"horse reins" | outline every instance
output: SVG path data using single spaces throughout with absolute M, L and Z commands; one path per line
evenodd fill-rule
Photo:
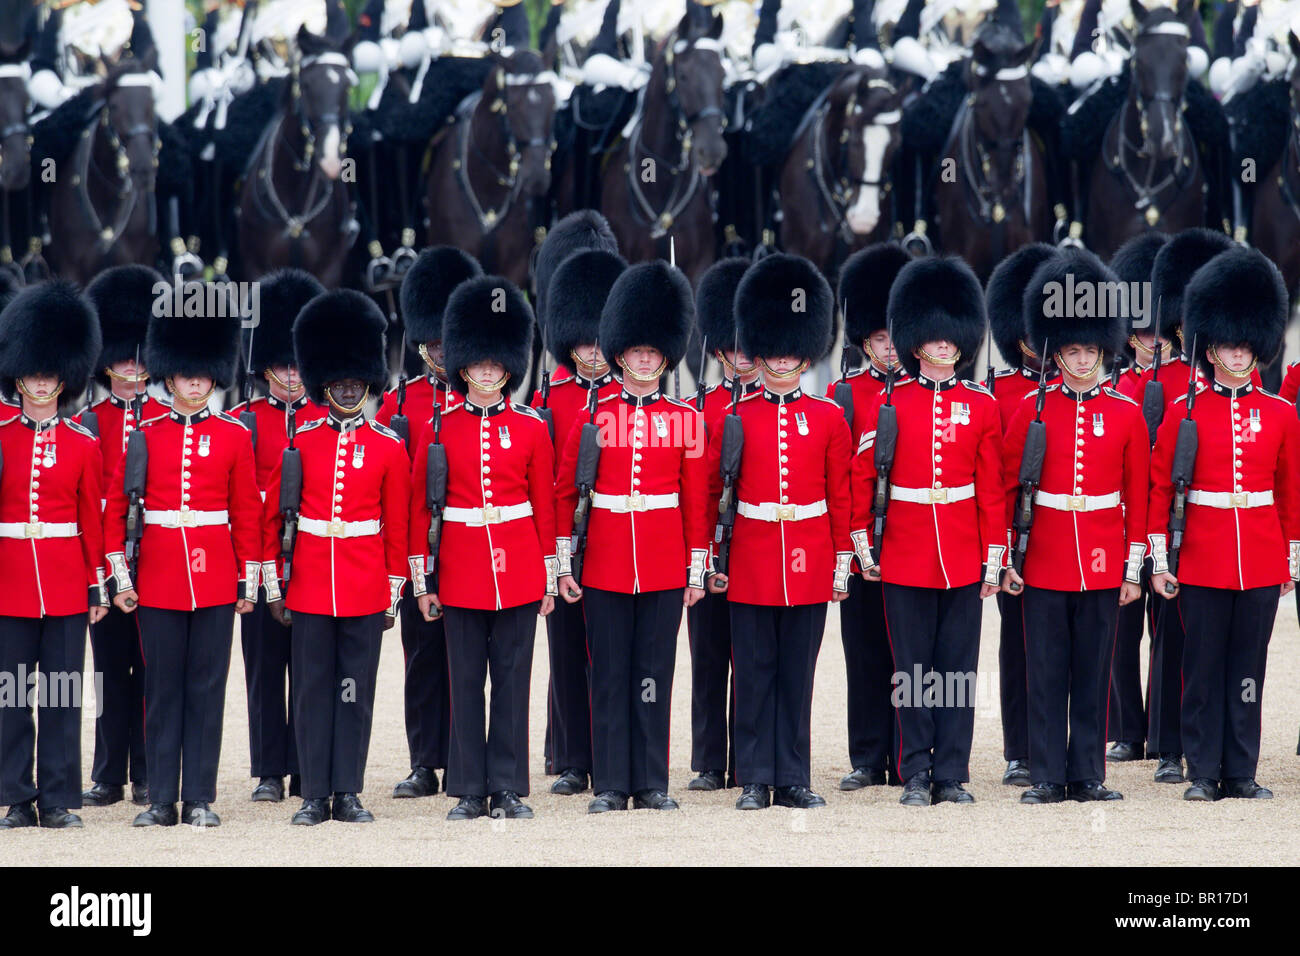
M 990 180 L 991 158 L 976 128 L 972 97 L 968 98 L 956 136 L 957 157 L 963 171 L 968 212 L 972 217 L 1000 228 L 1006 217 L 1007 211 Z M 1023 205 L 1026 224 L 1032 220 L 1032 189 L 1026 186 L 1032 165 L 1029 130 L 1027 123 L 1016 141 L 1005 144 L 1015 150 L 1013 179 L 1010 185 L 1015 198 Z M 1022 65 L 998 69 L 993 75 L 998 82 L 1010 82 L 1028 77 L 1028 68 Z M 989 69 L 973 62 L 970 71 L 982 78 L 989 76 Z
M 141 136 L 152 136 L 153 163 L 157 165 L 161 144 L 155 124 L 138 123 L 120 135 L 109 120 L 107 95 L 104 100 L 95 102 L 88 112 L 88 124 L 81 135 L 74 158 L 76 197 L 98 238 L 101 255 L 114 245 L 129 223 L 140 197 L 129 171 L 129 159 L 124 145 Z M 89 178 L 92 171 L 116 190 L 121 201 L 107 227 L 96 209 L 89 192 Z M 106 141 L 115 154 L 114 170 L 110 175 L 93 164 L 94 137 L 90 132 L 96 125 L 105 130 Z M 128 74 L 117 79 L 116 87 L 153 86 L 153 77 L 147 74 Z M 155 216 L 151 207 L 147 232 L 152 235 L 156 230 Z
M 1296 198 L 1296 191 L 1288 181 L 1288 174 L 1295 168 L 1300 167 L 1300 116 L 1297 115 L 1296 89 L 1292 86 L 1289 92 L 1291 111 L 1291 126 L 1277 179 L 1280 194 L 1295 216 L 1300 220 L 1300 205 Z
M 855 239 L 847 221 L 847 214 L 853 195 L 860 186 L 874 187 L 888 191 L 889 183 L 883 179 L 884 169 L 882 164 L 881 178 L 870 180 L 862 177 L 853 182 L 845 175 L 840 175 L 835 184 L 828 183 L 824 136 L 825 123 L 830 104 L 825 102 L 818 110 L 813 129 L 813 155 L 809 171 L 821 200 L 835 217 L 837 229 L 845 242 L 851 244 Z M 839 137 L 839 152 L 837 166 L 831 168 L 832 180 L 836 170 L 847 174 L 849 135 L 847 125 Z M 891 125 L 900 121 L 901 113 L 897 110 L 884 113 L 877 113 L 869 125 Z M 897 92 L 895 87 L 885 79 L 873 78 L 868 81 L 868 89 L 882 89 L 893 95 Z M 848 99 L 844 112 L 845 123 L 859 109 L 856 90 Z M 828 231 L 827 224 L 821 223 L 822 232 Z

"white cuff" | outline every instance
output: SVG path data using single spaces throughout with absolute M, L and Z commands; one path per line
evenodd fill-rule
M 1169 573 L 1167 549 L 1167 536 L 1163 534 L 1151 534 L 1148 538 L 1153 564 L 1152 570 L 1154 574 Z
M 688 587 L 701 589 L 705 587 L 705 578 L 708 567 L 708 559 L 709 551 L 705 549 L 691 549 L 691 560 L 688 572 Z
M 554 556 L 546 556 L 544 560 L 546 572 L 546 587 L 545 594 L 548 596 L 558 596 L 558 583 L 557 558 Z
M 865 572 L 876 564 L 871 552 L 868 530 L 857 530 L 850 534 L 861 569 Z
M 391 616 L 397 617 L 398 609 L 398 604 L 400 600 L 402 591 L 406 582 L 406 578 L 398 576 L 389 575 L 388 579 L 390 590 L 390 605 L 387 613 Z
M 97 583 L 91 586 L 91 602 L 92 606 L 109 607 L 110 603 L 108 599 L 108 593 L 105 581 L 105 573 L 103 568 L 96 568 Z
M 256 561 L 245 561 L 244 566 L 244 575 L 240 582 L 241 586 L 241 598 L 256 603 L 259 586 L 261 563 Z
M 833 583 L 833 591 L 843 593 L 848 591 L 849 579 L 851 572 L 851 563 L 855 552 L 837 552 Z
M 1004 566 L 1003 561 L 1008 549 L 1004 546 L 998 545 L 989 545 L 985 570 L 984 583 L 995 587 L 999 585 L 1001 580 L 1001 572 Z
M 275 561 L 262 562 L 261 573 L 261 582 L 264 588 L 268 604 L 283 600 Z
M 116 591 L 120 593 L 134 588 L 130 575 L 124 552 L 115 552 L 107 555 L 111 574 L 112 574 Z
M 1128 555 L 1125 565 L 1124 580 L 1129 583 L 1141 584 L 1141 569 L 1146 549 L 1145 545 L 1138 543 L 1130 543 Z
M 408 565 L 413 586 L 413 596 L 417 597 L 424 596 L 427 592 L 425 562 L 425 555 L 408 556 Z
M 1300 541 L 1289 541 L 1289 572 L 1292 581 L 1300 581 Z
M 566 576 L 572 574 L 571 558 L 571 539 L 567 537 L 558 537 L 556 540 L 556 563 L 558 576 Z

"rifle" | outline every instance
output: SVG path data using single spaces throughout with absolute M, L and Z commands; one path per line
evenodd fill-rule
M 707 357 L 707 336 L 702 335 L 701 348 L 701 360 L 700 362 L 695 401 L 697 411 L 703 412 L 706 399 L 706 387 L 704 382 Z
M 80 423 L 97 438 L 99 437 L 98 416 L 93 410 L 92 406 L 94 393 L 94 387 L 93 382 L 88 386 L 87 401 L 87 406 L 80 416 Z
M 432 421 L 433 439 L 427 450 L 426 467 L 426 504 L 430 513 L 430 522 L 428 532 L 428 551 L 425 570 L 427 593 L 437 594 L 437 563 L 440 545 L 442 518 L 447 496 L 448 462 L 445 446 L 440 443 L 441 409 L 439 403 L 435 402 Z M 442 616 L 441 608 L 437 608 L 434 618 Z
M 846 420 L 851 430 L 853 424 L 854 408 L 852 388 L 847 381 L 847 376 L 851 346 L 846 333 L 841 358 L 841 377 L 834 387 L 833 400 L 843 409 Z M 847 329 L 847 300 L 842 307 L 842 324 Z
M 992 330 L 990 326 L 987 348 L 987 367 L 985 385 L 986 390 L 992 394 L 994 390 L 996 376 L 992 357 L 993 343 Z
M 1191 355 L 1193 359 L 1190 370 L 1186 403 L 1186 415 L 1179 425 L 1171 472 L 1174 493 L 1168 527 L 1169 531 L 1168 559 L 1169 573 L 1176 577 L 1179 553 L 1185 527 L 1185 509 L 1187 493 L 1191 483 L 1198 449 L 1198 430 L 1192 416 L 1196 391 L 1196 339 L 1194 335 Z M 1172 593 L 1172 588 L 1166 585 L 1166 593 Z
M 553 412 L 549 407 L 549 396 L 551 385 L 550 377 L 546 369 L 546 360 L 547 350 L 545 326 L 539 319 L 538 326 L 541 334 L 542 350 L 540 361 L 541 380 L 539 390 L 541 401 L 541 408 L 537 410 L 540 416 L 546 425 L 550 439 L 553 445 L 555 440 L 555 430 Z
M 680 376 L 680 360 L 673 370 L 673 377 L 674 399 L 680 401 L 681 397 Z M 675 241 L 675 237 L 670 236 L 670 267 L 676 270 Z
M 244 410 L 239 413 L 239 420 L 247 428 L 251 435 L 254 448 L 257 443 L 257 422 L 256 415 L 251 408 L 253 392 L 252 346 L 255 327 L 249 327 L 248 357 L 243 384 L 243 392 Z M 287 401 L 292 402 L 291 394 Z
M 1123 369 L 1122 362 L 1123 358 L 1120 354 L 1116 354 L 1113 361 L 1110 376 L 1112 389 L 1117 389 L 1122 375 Z
M 1163 350 L 1157 333 L 1155 341 L 1152 370 L 1152 378 L 1147 384 L 1143 395 L 1142 410 L 1148 429 L 1150 445 L 1154 446 L 1158 429 L 1162 421 L 1164 412 L 1163 387 L 1158 378 Z M 1159 315 L 1159 304 L 1155 314 Z
M 889 482 L 896 450 L 898 434 L 897 413 L 892 401 L 897 361 L 887 366 L 885 389 L 885 404 L 879 409 L 873 451 L 873 461 L 876 472 L 876 483 L 872 506 L 873 522 L 872 545 L 872 557 L 876 564 L 880 563 L 889 499 Z M 893 318 L 891 314 L 888 319 L 891 347 L 893 340 Z
M 124 469 L 124 490 L 128 499 L 126 522 L 125 556 L 132 581 L 136 580 L 140 544 L 144 529 L 144 499 L 147 481 L 148 459 L 147 438 L 139 428 L 143 415 L 143 403 L 141 393 L 137 390 L 133 399 L 137 428 L 128 436 Z M 139 368 L 138 346 L 136 368 Z
M 738 406 L 742 391 L 739 370 L 733 366 L 730 409 L 724 420 L 720 459 L 720 470 L 723 486 L 719 501 L 717 523 L 715 527 L 714 540 L 717 559 L 717 574 L 728 574 L 731 543 L 738 507 L 736 491 L 744 445 L 743 423 L 738 413 Z M 733 357 L 739 353 L 738 332 Z
M 589 384 L 587 407 L 590 420 L 582 424 L 579 449 L 575 474 L 575 482 L 579 494 L 574 516 L 571 540 L 571 576 L 580 583 L 592 497 L 600 461 L 599 429 L 595 423 L 598 400 L 594 377 Z
M 406 396 L 407 377 L 404 366 L 399 374 L 397 401 L 397 411 L 390 420 L 389 426 L 401 439 L 404 447 L 409 447 L 410 430 L 408 417 L 404 415 L 404 407 Z M 438 404 L 437 389 L 435 385 L 434 404 L 436 408 Z
M 1033 522 L 1034 500 L 1041 478 L 1046 449 L 1046 429 L 1041 417 L 1044 409 L 1046 390 L 1046 374 L 1048 362 L 1047 341 L 1045 338 L 1041 355 L 1040 377 L 1035 406 L 1035 418 L 1028 426 L 1025 439 L 1018 478 L 1021 490 L 1013 522 L 1016 538 L 1011 562 L 1017 574 L 1022 573 L 1031 527 Z M 1014 580 L 1010 586 L 1013 591 L 1020 591 L 1020 587 Z
M 295 447 L 296 415 L 291 402 L 286 404 L 286 434 L 289 442 L 282 455 L 279 509 L 283 522 L 281 541 L 284 589 L 286 594 L 292 571 L 292 561 L 298 528 L 298 522 L 302 496 L 303 472 L 300 450 Z M 286 625 L 292 621 L 287 606 L 284 610 L 284 618 Z

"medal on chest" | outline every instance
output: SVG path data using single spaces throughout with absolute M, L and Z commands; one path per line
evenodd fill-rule
M 809 434 L 809 430 L 805 413 L 801 412 L 797 412 L 795 417 L 796 419 L 796 426 L 798 433 L 802 436 L 806 436 Z
M 668 436 L 668 430 L 667 425 L 662 415 L 658 414 L 653 414 L 652 418 L 655 424 L 656 432 L 660 439 L 666 439 Z
M 55 443 L 51 440 L 44 443 L 43 451 L 42 464 L 45 468 L 50 468 L 57 462 L 57 451 Z
M 954 401 L 951 404 L 950 420 L 955 424 L 959 424 L 966 425 L 970 423 L 970 407 L 968 403 L 958 402 Z
M 1094 413 L 1093 418 L 1093 434 L 1097 437 L 1102 437 L 1104 434 L 1104 424 L 1103 413 Z
M 202 435 L 199 439 L 198 453 L 200 457 L 209 457 L 211 453 L 210 444 L 211 436 L 207 435 Z
M 362 468 L 364 463 L 364 454 L 365 446 L 359 443 L 353 445 L 352 458 L 352 468 L 357 469 Z
M 508 426 L 503 425 L 499 427 L 498 433 L 500 446 L 504 449 L 509 449 L 512 443 L 509 431 Z
M 1259 409 L 1252 408 L 1249 412 L 1249 426 L 1253 432 L 1258 433 L 1262 430 L 1262 423 Z

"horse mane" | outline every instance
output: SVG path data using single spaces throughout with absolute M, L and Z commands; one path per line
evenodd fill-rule
M 1253 159 L 1260 178 L 1281 158 L 1290 129 L 1290 81 L 1284 76 L 1258 83 L 1234 96 L 1225 107 L 1225 111 L 1235 125 L 1235 151 L 1232 159 L 1233 167 L 1240 169 L 1244 159 Z

